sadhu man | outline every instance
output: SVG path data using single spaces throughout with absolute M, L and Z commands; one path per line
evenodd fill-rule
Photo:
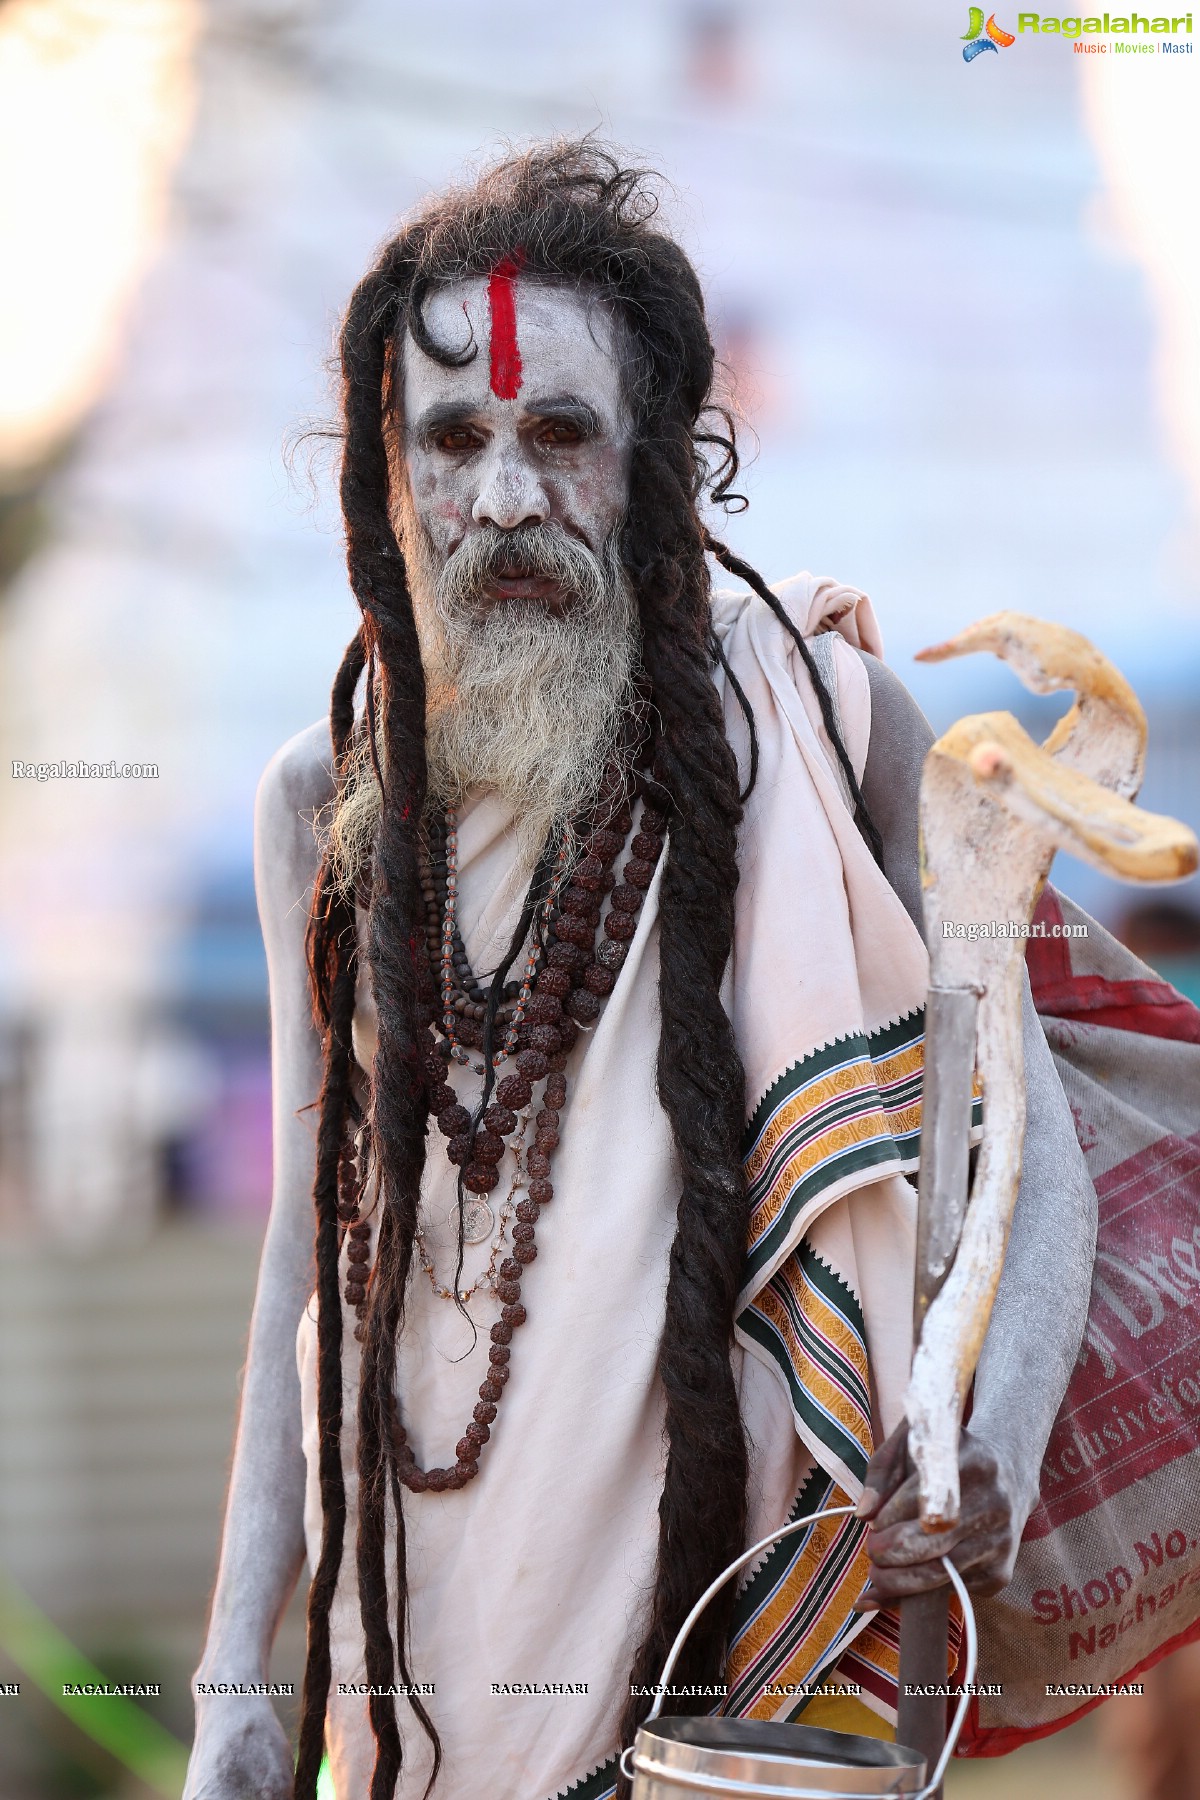
M 257 868 L 271 979 L 277 1159 L 216 1595 L 202 1667 L 188 1800 L 292 1794 L 294 1757 L 265 1697 L 203 1689 L 263 1681 L 274 1630 L 308 1554 L 308 1659 L 294 1792 L 311 1797 L 326 1746 L 337 1798 L 588 1800 L 617 1791 L 616 1752 L 631 1738 L 682 1618 L 719 1569 L 787 1517 L 849 1495 L 863 1510 L 786 1544 L 700 1622 L 675 1675 L 672 1709 L 804 1718 L 885 1733 L 895 1712 L 896 1598 L 938 1584 L 945 1547 L 980 1590 L 1006 1582 L 1086 1316 L 1095 1207 L 1060 1088 L 1033 1013 L 1026 1042 L 1030 1128 L 1012 1245 L 962 1444 L 962 1522 L 942 1539 L 921 1534 L 896 1435 L 909 1361 L 924 952 L 914 809 L 929 727 L 881 661 L 872 609 L 857 590 L 801 576 L 772 589 L 707 530 L 702 505 L 728 497 L 736 466 L 732 423 L 711 405 L 715 358 L 695 270 L 658 223 L 650 177 L 591 142 L 537 147 L 428 202 L 388 244 L 353 296 L 343 327 L 345 525 L 350 579 L 363 619 L 334 685 L 331 718 L 286 744 L 263 777 Z M 796 1697 L 818 1677 L 861 1698 Z M 741 585 L 714 593 L 714 560 Z

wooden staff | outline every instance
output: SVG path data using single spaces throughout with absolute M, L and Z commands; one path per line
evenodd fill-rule
M 970 1126 L 979 992 L 973 988 L 930 988 L 926 1003 L 924 1073 L 914 1296 L 914 1344 L 920 1339 L 926 1313 L 945 1280 L 959 1240 L 967 1202 Z M 902 1601 L 897 1740 L 924 1756 L 927 1769 L 933 1768 L 945 1742 L 947 1709 L 943 1698 L 904 1692 L 907 1687 L 946 1682 L 950 1589 L 944 1586 Z
M 930 967 L 915 1293 L 916 1351 L 906 1405 L 911 1463 L 918 1476 L 921 1523 L 930 1532 L 955 1523 L 959 1515 L 958 1444 L 965 1401 L 991 1315 L 1019 1184 L 1025 1115 L 1022 1027 L 1024 938 L 1058 846 L 1107 873 L 1138 881 L 1178 880 L 1197 868 L 1198 843 L 1186 826 L 1133 807 L 1144 763 L 1146 724 L 1140 704 L 1122 676 L 1081 635 L 1024 615 L 1005 612 L 979 622 L 918 660 L 934 661 L 987 649 L 1009 662 L 1033 691 L 1075 688 L 1076 703 L 1039 747 L 1009 713 L 965 717 L 933 745 L 925 762 L 920 801 L 923 888 Z M 934 1761 L 945 1738 L 945 1701 L 904 1695 L 904 1686 L 946 1682 L 948 1591 L 902 1601 L 898 1738 Z M 968 1201 L 967 1170 L 973 1071 L 985 1098 L 983 1137 Z M 998 922 L 1017 928 L 1011 936 L 989 935 Z

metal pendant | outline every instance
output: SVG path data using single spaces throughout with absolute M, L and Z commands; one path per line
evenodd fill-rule
M 495 1226 L 495 1218 L 491 1205 L 480 1197 L 472 1196 L 465 1198 L 463 1208 L 463 1235 L 465 1244 L 474 1245 L 485 1242 L 492 1236 Z M 456 1204 L 449 1211 L 448 1222 L 452 1236 L 457 1238 L 458 1220 L 458 1208 Z

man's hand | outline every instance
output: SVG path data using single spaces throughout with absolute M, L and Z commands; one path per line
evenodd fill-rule
M 968 1590 L 983 1595 L 996 1594 L 1010 1582 L 1027 1513 L 1018 1500 L 1016 1481 L 998 1451 L 964 1428 L 960 1442 L 961 1511 L 957 1525 L 929 1534 L 919 1524 L 916 1474 L 906 1477 L 908 1425 L 905 1420 L 871 1457 L 858 1515 L 873 1520 L 868 1539 L 871 1578 L 855 1606 L 865 1610 L 943 1585 L 948 1580 L 939 1560 L 948 1555 L 962 1575 Z
M 197 1707 L 197 1727 L 182 1800 L 291 1800 L 293 1789 L 293 1756 L 288 1740 L 267 1696 L 211 1696 Z

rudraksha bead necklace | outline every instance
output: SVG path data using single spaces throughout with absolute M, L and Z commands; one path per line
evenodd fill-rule
M 501 1263 L 492 1285 L 503 1310 L 490 1332 L 489 1370 L 451 1466 L 420 1469 L 397 1412 L 392 1425 L 400 1478 L 412 1492 L 457 1490 L 474 1478 L 509 1377 L 513 1334 L 528 1318 L 521 1296 L 524 1271 L 536 1258 L 536 1224 L 542 1207 L 554 1199 L 551 1166 L 567 1091 L 563 1068 L 580 1030 L 593 1027 L 626 959 L 644 897 L 661 853 L 667 818 L 654 804 L 645 804 L 619 883 L 613 884 L 612 869 L 633 823 L 619 778 L 606 775 L 593 824 L 568 879 L 559 881 L 544 919 L 545 955 L 531 956 L 520 990 L 529 989 L 518 1019 L 515 1007 L 496 1063 L 511 1057 L 516 1071 L 502 1077 L 475 1133 L 471 1132 L 471 1116 L 445 1078 L 445 1062 L 455 1047 L 443 1014 L 444 1042 L 432 1042 L 427 1064 L 431 1103 L 451 1161 L 463 1166 L 463 1187 L 481 1199 L 498 1185 L 506 1138 L 518 1129 L 518 1115 L 531 1105 L 535 1085 L 545 1080 L 532 1148 L 526 1153 L 527 1195 L 515 1208 L 511 1254 Z M 445 945 L 456 941 L 457 868 L 452 885 L 447 878 L 442 916 L 437 922 L 435 967 L 445 972 Z M 611 889 L 611 906 L 600 927 L 603 898 Z M 452 1020 L 479 1021 L 453 1008 Z M 457 960 L 468 979 L 465 955 Z
M 469 1287 L 455 1291 L 440 1283 L 424 1234 L 418 1225 L 415 1234 L 415 1242 L 421 1263 L 438 1298 L 466 1304 L 481 1288 L 494 1286 L 497 1261 L 500 1255 L 506 1229 L 511 1222 L 518 1202 L 515 1195 L 522 1182 L 523 1166 L 520 1145 L 528 1119 L 528 1111 L 518 1120 L 518 1128 L 510 1146 L 514 1153 L 514 1172 L 498 1224 L 490 1206 L 481 1196 L 473 1196 L 463 1205 L 463 1242 L 472 1245 L 483 1242 L 494 1232 L 488 1262 L 482 1273 Z M 450 1209 L 447 1222 L 456 1232 L 458 1207 L 457 1201 Z
M 437 972 L 443 1032 L 453 1060 L 468 1064 L 471 1050 L 481 1045 L 488 995 L 469 965 L 457 918 L 458 853 L 456 812 L 449 810 L 439 839 L 431 845 L 421 878 L 426 911 L 426 939 L 432 965 Z M 495 1067 L 515 1048 L 517 1029 L 524 1018 L 540 956 L 545 927 L 565 878 L 571 849 L 571 833 L 564 831 L 534 923 L 522 980 L 504 984 L 495 1017 L 504 1034 L 491 1059 Z
M 347 1239 L 346 1252 L 348 1265 L 344 1292 L 346 1301 L 359 1316 L 354 1335 L 361 1342 L 366 1299 L 371 1229 L 370 1223 L 362 1218 L 360 1201 L 368 1162 L 368 1130 L 364 1123 L 355 1133 L 353 1155 L 343 1159 L 339 1172 L 338 1218 L 345 1229 Z

